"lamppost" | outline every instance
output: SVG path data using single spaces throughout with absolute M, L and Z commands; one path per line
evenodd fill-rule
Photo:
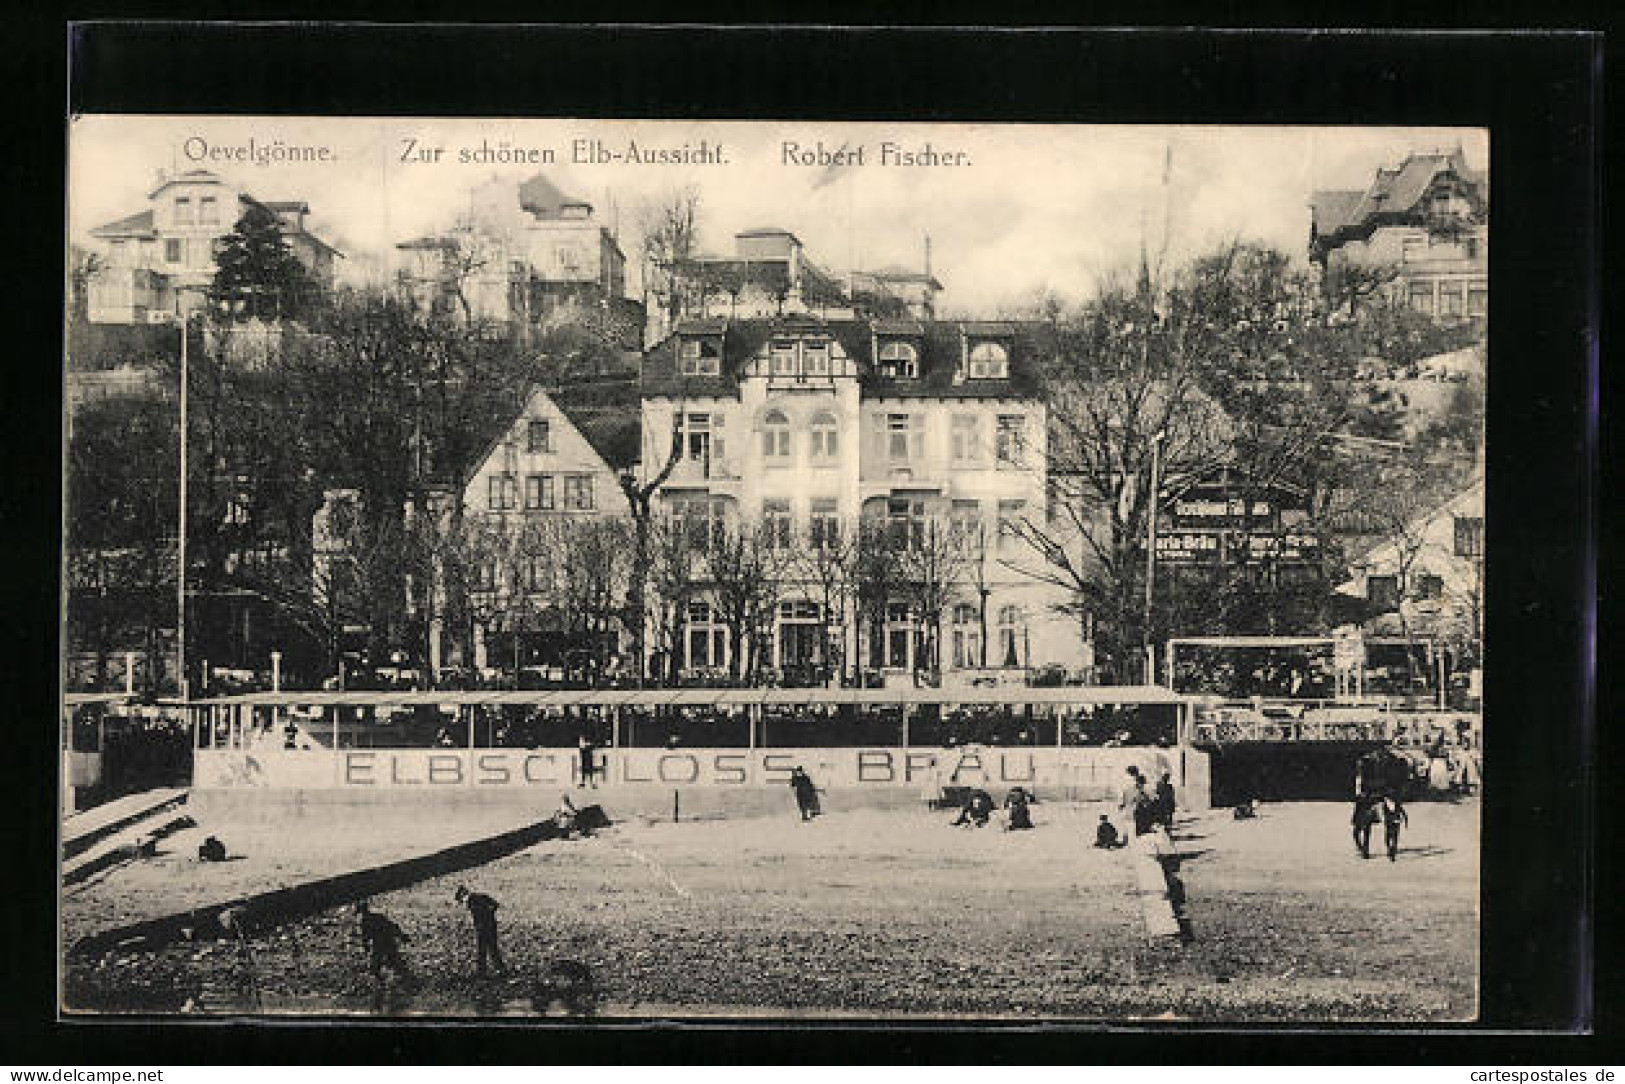
M 1166 436 L 1165 429 L 1159 429 L 1151 439 L 1151 464 L 1148 511 L 1147 540 L 1147 560 L 1142 629 L 1142 641 L 1145 670 L 1145 683 L 1149 685 L 1155 682 L 1155 670 L 1152 637 L 1152 620 L 1161 460 L 1161 448 Z

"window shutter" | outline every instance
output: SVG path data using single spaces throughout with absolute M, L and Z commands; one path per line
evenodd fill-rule
M 726 452 L 724 430 L 725 415 L 719 413 L 711 414 L 712 446 L 712 460 L 720 465 L 725 463 Z
M 922 463 L 924 459 L 924 415 L 916 413 L 910 416 L 909 427 L 910 425 L 909 441 L 911 461 L 917 464 Z

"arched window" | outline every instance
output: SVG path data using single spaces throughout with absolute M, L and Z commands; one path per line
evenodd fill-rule
M 879 360 L 880 376 L 891 379 L 913 379 L 918 377 L 917 353 L 913 345 L 905 342 L 888 342 L 880 346 Z
M 838 425 L 833 413 L 825 411 L 815 414 L 811 420 L 811 455 L 814 460 L 828 460 L 836 458 L 839 453 Z
M 961 603 L 954 606 L 952 613 L 952 650 L 953 666 L 958 669 L 976 668 L 982 666 L 981 633 L 978 608 L 972 604 Z
M 1016 605 L 1005 605 L 1000 608 L 998 614 L 998 660 L 1000 665 L 1007 667 L 1018 667 L 1024 664 L 1026 635 L 1025 618 L 1021 607 Z
M 778 410 L 771 410 L 763 417 L 763 455 L 770 460 L 788 460 L 790 453 L 790 438 L 789 423 L 785 414 Z
M 994 342 L 981 342 L 972 348 L 969 357 L 969 376 L 974 379 L 1003 379 L 1008 377 L 1008 355 L 1004 346 Z

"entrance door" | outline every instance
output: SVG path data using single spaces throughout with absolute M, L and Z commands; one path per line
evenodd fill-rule
M 787 682 L 798 684 L 811 680 L 822 661 L 821 620 L 820 606 L 815 602 L 783 602 L 780 607 L 778 631 L 778 667 Z

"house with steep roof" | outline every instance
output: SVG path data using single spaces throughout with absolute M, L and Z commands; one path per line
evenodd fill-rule
M 1454 151 L 1411 154 L 1396 166 L 1378 168 L 1370 185 L 1361 190 L 1325 190 L 1312 194 L 1309 257 L 1332 282 L 1344 271 L 1366 271 L 1380 279 L 1393 275 L 1381 288 L 1388 296 L 1443 322 L 1485 319 L 1488 306 L 1488 268 L 1487 259 L 1489 192 L 1488 176 L 1469 167 L 1459 146 Z
M 1456 495 L 1402 524 L 1395 525 L 1380 539 L 1350 561 L 1351 578 L 1336 589 L 1341 594 L 1365 600 L 1373 613 L 1368 629 L 1381 635 L 1403 632 L 1465 643 L 1477 643 L 1482 637 L 1485 542 L 1484 526 L 1485 490 L 1482 478 Z
M 613 231 L 598 219 L 590 200 L 565 192 L 541 172 L 520 182 L 498 176 L 470 191 L 467 213 L 448 230 L 399 242 L 397 282 L 424 310 L 440 307 L 465 320 L 508 324 L 523 329 L 543 325 L 575 308 L 589 307 L 612 314 L 623 328 L 619 338 L 629 350 L 642 346 L 642 310 L 625 296 L 625 259 Z
M 288 247 L 320 285 L 331 286 L 335 260 L 343 255 L 307 227 L 308 204 L 302 201 L 260 201 L 209 170 L 197 169 L 174 174 L 162 174 L 148 194 L 149 208 L 91 229 L 104 263 L 89 281 L 87 312 L 91 322 L 117 324 L 173 322 L 203 306 L 214 278 L 217 247 L 249 207 L 260 206 L 275 216 Z
M 1046 411 L 1039 393 L 1037 347 L 1021 324 L 1003 321 L 827 318 L 802 313 L 734 320 L 717 317 L 685 321 L 646 353 L 642 377 L 642 475 L 659 481 L 658 506 L 704 544 L 728 524 L 760 524 L 777 549 L 816 548 L 863 522 L 881 522 L 914 546 L 936 522 L 966 543 L 966 555 L 941 614 L 927 614 L 903 595 L 887 602 L 884 623 L 862 627 L 849 601 L 836 607 L 804 578 L 787 571 L 770 623 L 749 633 L 749 649 L 773 673 L 853 676 L 862 669 L 907 680 L 926 666 L 927 632 L 940 631 L 936 655 L 945 683 L 1050 664 L 1077 667 L 1080 654 L 1076 625 L 1056 617 L 1049 588 L 1023 571 L 1035 557 L 1017 536 L 1022 519 L 1045 514 Z M 703 585 L 681 615 L 675 651 L 682 671 L 727 670 L 731 640 L 710 590 Z
M 433 621 L 427 635 L 429 658 L 423 661 L 434 674 L 453 661 L 473 665 L 557 665 L 570 640 L 554 605 L 558 546 L 568 544 L 572 526 L 625 520 L 630 511 L 620 477 L 634 470 L 639 449 L 638 390 L 634 379 L 623 377 L 544 386 L 533 382 L 518 392 L 513 410 L 491 416 L 474 455 L 466 462 L 459 493 L 443 480 L 430 490 L 422 510 L 408 509 L 408 519 L 422 513 L 449 527 L 453 506 L 460 502 L 463 531 L 456 537 L 461 550 L 441 553 L 436 578 L 436 613 L 441 613 L 450 578 L 461 576 L 472 607 L 471 657 L 454 658 L 450 646 L 466 639 Z M 354 589 L 353 554 L 346 524 L 354 521 L 357 492 L 333 488 L 313 518 L 314 583 L 318 596 Z
M 534 383 L 521 395 L 518 413 L 494 420 L 494 432 L 469 474 L 461 498 L 475 552 L 467 555 L 473 576 L 469 585 L 476 620 L 473 632 L 473 665 L 483 669 L 496 660 L 519 666 L 562 666 L 582 635 L 558 604 L 558 576 L 567 572 L 558 547 L 580 544 L 583 524 L 624 522 L 631 512 L 620 478 L 634 469 L 639 449 L 636 383 L 624 378 L 544 387 Z M 614 653 L 623 631 L 615 621 L 593 634 L 610 640 L 605 655 Z

